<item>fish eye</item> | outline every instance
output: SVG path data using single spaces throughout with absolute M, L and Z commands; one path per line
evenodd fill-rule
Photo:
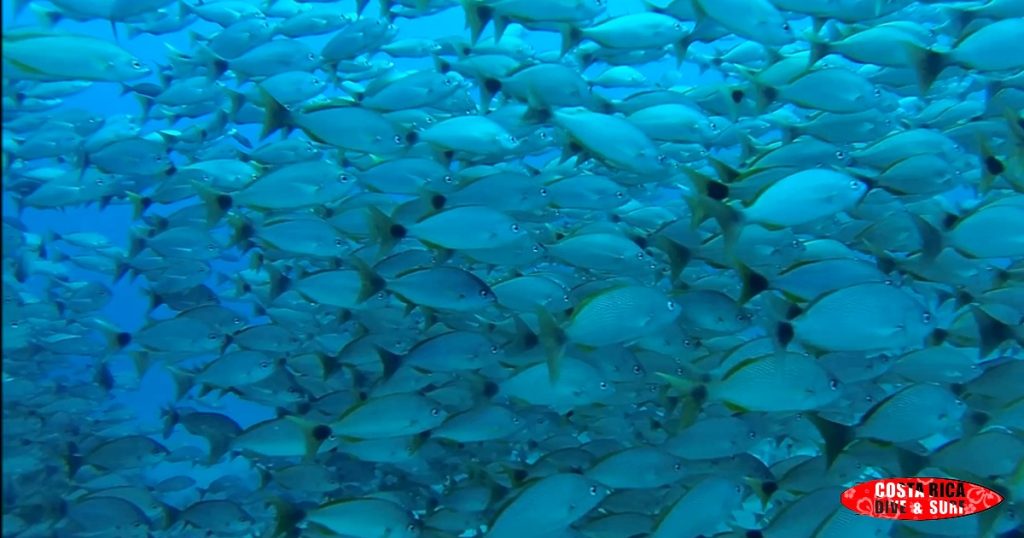
M 339 174 L 338 179 L 340 182 L 344 183 L 349 181 L 349 177 L 345 174 Z
M 851 190 L 855 190 L 855 191 L 860 189 L 861 184 L 859 181 L 855 180 L 851 180 L 850 182 L 850 186 Z
M 443 179 L 444 182 L 447 183 L 451 184 L 454 180 L 453 176 L 449 175 L 445 175 Z
M 674 23 L 673 25 L 673 29 L 677 31 L 682 31 L 682 25 L 679 23 Z
M 638 253 L 637 251 L 636 258 L 639 260 L 643 260 L 645 256 L 643 251 L 639 251 Z
M 667 301 L 666 304 L 666 308 L 670 311 L 674 311 L 676 307 L 676 304 L 672 301 Z
M 682 469 L 682 465 L 679 463 L 677 463 L 673 465 L 674 470 L 679 471 Z
M 516 223 L 512 223 L 510 226 L 511 231 L 514 232 L 519 232 L 520 230 L 520 226 Z
M 343 246 L 343 240 L 340 238 L 336 238 L 334 242 L 336 246 L 340 247 Z
M 133 60 L 131 63 L 132 68 L 137 70 L 142 69 L 143 66 L 141 62 L 137 60 Z
M 260 368 L 267 368 L 270 366 L 270 362 L 268 361 L 261 361 L 259 364 Z
M 212 333 L 212 332 L 208 334 L 208 339 L 213 340 L 214 340 L 218 339 L 218 335 L 216 333 Z
M 591 486 L 589 489 L 589 491 L 591 495 L 595 495 L 598 493 L 598 489 L 597 486 Z
M 492 345 L 490 349 L 491 354 L 497 354 L 500 350 L 501 349 L 497 346 L 496 345 Z
M 516 416 L 513 416 L 511 421 L 512 421 L 513 424 L 519 424 L 520 422 L 520 418 Z
M 541 196 L 546 196 L 548 195 L 548 191 L 546 188 L 542 187 L 539 192 Z
M 455 83 L 454 82 L 451 78 L 444 78 L 443 84 L 446 86 L 450 87 L 451 86 Z
M 602 390 L 606 390 L 608 387 L 608 386 L 607 382 L 602 381 L 599 386 Z
M 479 295 L 482 297 L 488 297 L 489 295 L 489 294 L 488 290 L 484 289 L 482 289 L 479 291 Z
M 747 438 L 753 439 L 757 437 L 757 436 L 756 432 L 752 431 L 750 431 L 747 436 L 749 437 Z
M 782 29 L 786 31 L 789 31 L 791 28 L 788 22 L 786 22 L 782 24 Z
M 415 524 L 411 524 L 407 525 L 406 529 L 411 532 L 416 530 L 416 528 Z
M 836 158 L 840 159 L 844 159 L 845 158 L 845 154 L 843 151 L 839 150 L 838 149 L 835 153 Z
M 437 408 L 432 408 L 430 412 L 432 416 L 436 416 L 435 417 L 440 415 L 440 410 Z
M 642 368 L 638 365 L 634 365 L 633 368 L 633 373 L 638 375 L 642 373 Z
M 794 248 L 799 248 L 803 245 L 802 244 L 799 240 L 794 239 L 791 243 L 791 244 L 793 247 Z
M 877 88 L 875 88 L 873 92 L 875 97 L 881 97 L 881 90 Z
M 508 138 L 509 142 L 510 142 L 513 144 L 517 144 L 518 142 L 517 138 L 515 136 L 509 135 Z
M 616 198 L 621 199 L 622 199 L 626 196 L 625 195 L 622 191 L 617 191 L 615 194 Z
M 929 312 L 924 312 L 922 315 L 922 323 L 926 324 L 930 324 L 932 320 L 932 316 Z
M 839 385 L 839 384 L 838 380 L 834 379 L 830 379 L 829 384 L 830 388 L 833 390 L 837 390 Z
M 316 57 L 314 53 L 311 53 L 307 54 L 307 59 L 311 60 L 312 61 L 316 59 Z
M 394 138 L 394 140 L 396 144 L 400 144 L 402 143 L 402 139 L 400 136 L 396 135 Z

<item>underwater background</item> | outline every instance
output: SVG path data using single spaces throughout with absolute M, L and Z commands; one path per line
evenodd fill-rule
M 684 537 L 1020 536 L 1024 480 L 1024 73 L 1024 1 L 958 2 L 887 0 L 379 0 L 334 2 L 289 0 L 3 0 L 3 536 Z M 1005 497 L 1001 505 L 977 515 L 921 523 L 861 517 L 840 506 L 842 490 L 866 479 L 940 475 L 984 485 Z

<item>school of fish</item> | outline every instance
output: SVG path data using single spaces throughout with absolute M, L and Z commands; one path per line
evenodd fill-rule
M 12 0 L 3 31 L 3 537 L 684 538 L 1022 537 L 1024 500 L 1024 0 L 356 0 Z M 840 493 L 855 482 L 893 476 L 944 476 L 986 485 L 1007 500 L 982 514 L 927 523 L 862 517 L 840 506 Z M 124 400 L 154 374 L 170 381 L 174 398 L 148 423 Z M 125 283 L 145 294 L 149 311 L 131 328 L 105 312 Z M 119 91 L 135 112 L 115 115 L 75 98 L 104 86 Z M 93 210 L 75 229 L 38 229 L 22 217 Z M 97 225 L 120 208 L 123 242 Z M 140 54 L 133 42 L 166 39 L 166 46 Z

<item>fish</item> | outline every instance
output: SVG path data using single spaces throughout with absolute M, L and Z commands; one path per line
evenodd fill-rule
M 255 536 L 620 538 L 806 536 L 1012 536 L 1020 525 L 1024 369 L 1024 142 L 1021 1 L 699 0 L 390 0 L 372 1 L 15 0 L 4 13 L 2 291 L 4 531 L 12 536 Z M 844 488 L 876 477 L 949 476 L 990 488 L 1006 499 L 983 515 L 929 522 L 856 517 L 836 503 Z

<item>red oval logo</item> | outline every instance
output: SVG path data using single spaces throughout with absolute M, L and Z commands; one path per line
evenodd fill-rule
M 877 518 L 918 521 L 955 518 L 979 513 L 999 505 L 1005 499 L 1001 495 L 983 486 L 959 480 L 933 477 L 915 477 L 911 478 L 891 478 L 868 481 L 849 488 L 842 494 L 841 501 L 843 506 L 859 514 Z

